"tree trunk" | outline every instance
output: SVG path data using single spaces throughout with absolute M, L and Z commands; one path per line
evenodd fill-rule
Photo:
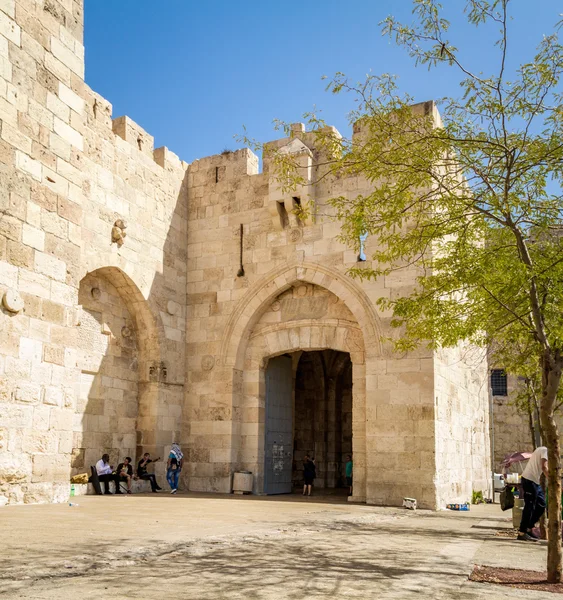
M 562 581 L 561 514 L 561 482 L 560 447 L 558 429 L 554 417 L 554 407 L 562 374 L 563 360 L 558 352 L 545 351 L 542 360 L 542 383 L 543 391 L 540 409 L 540 418 L 545 441 L 548 451 L 548 541 L 547 580 L 551 583 L 558 583 Z
M 532 389 L 531 387 L 534 415 L 534 419 L 539 436 L 539 439 L 536 439 L 536 443 L 535 447 L 539 446 L 544 445 L 544 440 L 543 429 L 541 423 L 539 407 L 537 395 L 536 390 L 532 384 Z
M 527 410 L 529 423 L 529 427 L 532 441 L 532 446 L 535 451 L 536 447 L 537 447 L 536 442 L 536 433 L 534 424 L 532 404 L 528 395 L 527 406 Z

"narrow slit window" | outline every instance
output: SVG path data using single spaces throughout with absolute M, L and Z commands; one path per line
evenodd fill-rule
M 301 199 L 298 197 L 293 197 L 293 205 L 294 209 L 296 212 L 297 221 L 299 225 L 303 225 L 302 212 L 301 213 L 302 209 Z
M 367 238 L 368 235 L 369 234 L 365 233 L 359 236 L 360 249 L 359 247 L 359 253 L 357 257 L 357 261 L 360 262 L 365 262 L 366 260 L 365 247 L 365 242 Z
M 283 229 L 287 228 L 289 224 L 289 219 L 287 211 L 284 202 L 279 202 L 278 200 L 277 204 L 277 208 L 280 219 L 280 222 Z
M 507 396 L 507 377 L 506 373 L 504 369 L 493 369 L 490 376 L 492 393 L 493 396 Z

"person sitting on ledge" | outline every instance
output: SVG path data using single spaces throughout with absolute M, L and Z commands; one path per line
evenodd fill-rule
M 131 464 L 132 460 L 129 456 L 124 459 L 124 462 L 119 464 L 116 473 L 118 476 L 118 482 L 126 481 L 127 485 L 127 493 L 130 494 L 132 493 L 131 487 L 131 483 L 133 475 L 133 469 Z
M 152 492 L 155 493 L 163 488 L 157 484 L 155 474 L 147 472 L 147 467 L 149 463 L 156 462 L 161 459 L 159 457 L 153 461 L 150 457 L 150 453 L 145 453 L 140 461 L 139 461 L 137 469 L 137 478 L 144 480 L 149 480 L 150 482 Z
M 119 488 L 119 475 L 113 473 L 113 467 L 108 464 L 110 459 L 109 454 L 105 453 L 102 457 L 96 464 L 96 471 L 100 482 L 104 482 L 105 494 L 111 494 L 109 487 L 109 482 L 114 480 L 116 489 L 116 494 L 120 494 L 122 493 Z

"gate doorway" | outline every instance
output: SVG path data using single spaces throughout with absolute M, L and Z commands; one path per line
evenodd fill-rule
M 272 358 L 268 363 L 265 375 L 266 392 L 264 493 L 269 494 L 291 493 L 294 488 L 300 489 L 303 484 L 303 462 L 306 454 L 315 460 L 317 477 L 314 484 L 318 488 L 331 489 L 346 488 L 344 468 L 347 454 L 352 454 L 352 365 L 349 353 L 330 350 L 298 352 Z
M 291 493 L 292 489 L 293 426 L 293 387 L 292 360 L 290 356 L 285 355 L 272 358 L 269 362 L 266 372 L 266 425 L 264 490 L 266 494 L 276 494 Z

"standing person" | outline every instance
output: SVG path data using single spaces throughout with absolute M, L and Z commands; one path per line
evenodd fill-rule
M 154 493 L 162 489 L 156 481 L 156 476 L 152 473 L 147 473 L 147 467 L 149 463 L 160 461 L 160 457 L 153 461 L 150 457 L 150 453 L 145 453 L 142 458 L 139 462 L 137 468 L 137 478 L 144 480 L 150 480 L 151 490 Z
M 517 539 L 523 541 L 537 541 L 538 537 L 531 531 L 545 511 L 546 503 L 544 493 L 540 484 L 540 480 L 542 472 L 547 476 L 548 472 L 548 456 L 546 447 L 542 446 L 536 449 L 532 454 L 522 475 L 522 485 L 524 492 L 525 505 L 523 511 L 518 535 Z
M 345 467 L 345 473 L 347 486 L 349 487 L 349 496 L 352 496 L 353 466 L 352 456 L 349 454 L 346 456 L 347 460 Z
M 122 493 L 119 487 L 119 476 L 113 473 L 113 467 L 108 464 L 110 459 L 109 454 L 105 453 L 102 457 L 96 464 L 95 466 L 99 481 L 104 482 L 105 494 L 111 494 L 109 487 L 109 482 L 114 480 L 116 489 L 116 494 L 120 494 Z
M 313 459 L 311 459 L 309 455 L 306 455 L 303 462 L 304 470 L 304 482 L 303 495 L 311 496 L 311 492 L 313 483 L 316 476 L 316 467 Z
M 132 460 L 129 456 L 124 459 L 124 462 L 119 464 L 116 473 L 118 476 L 117 486 L 122 481 L 126 481 L 127 485 L 127 493 L 130 494 L 132 493 L 131 487 L 131 483 L 133 475 L 133 469 L 131 464 Z
M 179 476 L 183 465 L 183 454 L 178 444 L 173 442 L 170 452 L 167 464 L 167 480 L 171 488 L 171 494 L 177 493 Z

